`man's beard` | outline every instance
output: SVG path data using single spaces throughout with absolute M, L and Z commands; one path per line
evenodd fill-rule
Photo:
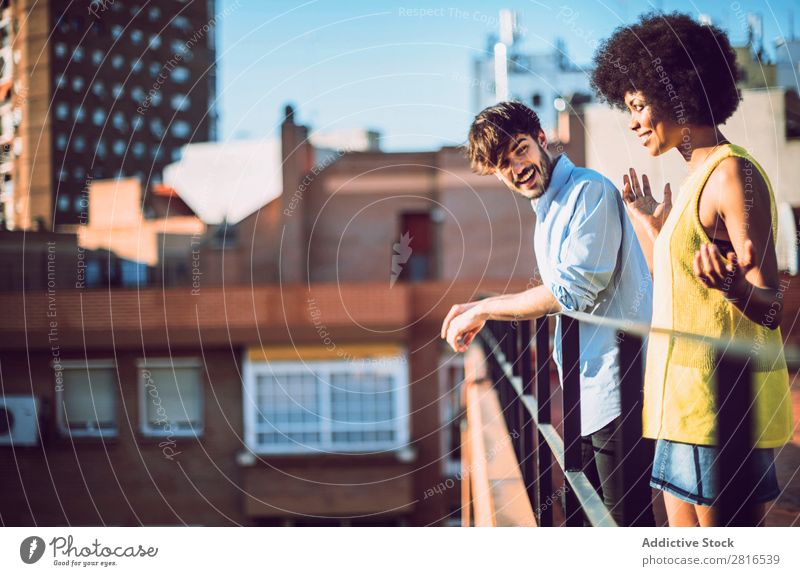
M 515 183 L 516 192 L 524 196 L 529 199 L 536 199 L 542 196 L 547 189 L 551 179 L 553 163 L 546 150 L 539 145 L 541 161 L 539 166 L 530 165 L 521 175 L 526 178 L 530 169 L 536 170 L 539 173 L 532 178 L 538 178 L 539 182 L 534 189 L 527 190 L 523 190 Z
M 533 198 L 537 198 L 544 194 L 550 183 L 552 175 L 553 162 L 545 150 L 540 146 L 542 157 L 540 168 L 541 176 L 541 189 L 537 191 L 537 195 Z

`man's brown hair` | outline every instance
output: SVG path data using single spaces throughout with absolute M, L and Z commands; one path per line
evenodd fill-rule
M 467 153 L 472 171 L 482 175 L 491 174 L 498 166 L 499 160 L 502 154 L 506 149 L 513 135 L 520 133 L 525 133 L 536 139 L 541 129 L 540 120 L 535 112 L 520 102 L 512 101 L 507 101 L 485 108 L 475 118 L 470 129 Z

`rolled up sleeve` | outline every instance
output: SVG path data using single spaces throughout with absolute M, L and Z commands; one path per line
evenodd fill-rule
M 586 311 L 595 305 L 598 294 L 610 284 L 616 270 L 622 233 L 617 204 L 611 195 L 615 190 L 605 190 L 603 182 L 589 182 L 579 191 L 574 210 L 569 220 L 563 245 L 553 266 L 548 286 L 564 311 Z

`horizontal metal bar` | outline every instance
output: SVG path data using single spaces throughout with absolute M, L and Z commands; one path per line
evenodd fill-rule
M 584 511 L 590 523 L 595 526 L 613 527 L 617 525 L 583 471 L 564 471 L 565 477 Z M 549 424 L 536 425 L 548 444 L 560 468 L 564 470 L 564 447 L 562 439 L 553 425 Z
M 538 425 L 537 412 L 538 408 L 538 404 L 537 400 L 533 395 L 521 395 L 521 399 L 523 404 L 531 415 L 534 421 Z
M 570 317 L 586 324 L 610 328 L 644 338 L 654 334 L 670 336 L 676 338 L 683 338 L 712 346 L 715 350 L 744 359 L 750 358 L 753 354 L 752 341 L 713 338 L 706 335 L 677 331 L 653 326 L 647 324 L 608 318 L 581 312 L 566 311 L 559 314 Z M 784 353 L 787 365 L 791 369 L 800 369 L 800 350 L 795 346 L 780 346 Z M 780 352 L 774 346 L 765 344 L 759 348 L 765 354 L 770 352 L 775 353 Z
M 562 311 L 559 315 L 568 316 L 591 325 L 608 327 L 645 338 L 652 334 L 660 334 L 689 339 L 712 345 L 715 349 L 724 351 L 745 359 L 752 356 L 752 342 L 742 342 L 712 338 L 704 335 L 678 331 L 652 326 L 648 324 L 626 320 L 608 318 L 582 312 L 570 311 Z M 794 370 L 800 369 L 800 349 L 796 346 L 781 346 L 788 368 Z M 759 348 L 765 353 L 771 352 L 777 353 L 773 346 L 765 344 Z M 481 293 L 478 298 L 491 297 L 497 293 Z
M 539 431 L 545 439 L 550 447 L 557 462 L 563 471 L 564 465 L 564 457 L 563 459 L 564 449 L 563 440 L 555 428 L 552 424 L 544 424 L 540 425 L 536 424 Z
M 577 498 L 584 513 L 592 526 L 599 527 L 617 527 L 616 523 L 598 494 L 584 473 L 579 471 L 573 471 L 569 472 L 565 472 L 565 477 Z
M 617 525 L 583 471 L 564 471 L 565 477 L 584 511 L 590 523 L 595 526 L 613 527 Z M 549 424 L 544 424 L 537 427 L 549 446 L 560 468 L 564 470 L 564 447 L 562 439 L 553 425 Z

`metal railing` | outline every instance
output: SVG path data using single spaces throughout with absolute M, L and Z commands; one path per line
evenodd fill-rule
M 721 439 L 717 461 L 718 495 L 715 506 L 718 526 L 753 526 L 758 522 L 758 508 L 752 498 L 753 456 L 753 403 L 751 358 L 753 349 L 743 344 L 653 328 L 643 325 L 606 319 L 582 313 L 561 314 L 563 438 L 558 432 L 552 420 L 551 369 L 549 317 L 514 322 L 489 320 L 476 339 L 483 346 L 489 374 L 497 392 L 508 429 L 522 432 L 512 441 L 530 502 L 539 526 L 553 526 L 553 506 L 548 504 L 556 493 L 562 495 L 566 526 L 583 526 L 585 521 L 594 526 L 617 526 L 616 522 L 582 469 L 581 432 L 579 325 L 584 323 L 616 330 L 621 376 L 621 454 L 628 454 L 642 437 L 643 341 L 650 334 L 667 334 L 674 338 L 687 338 L 712 346 L 716 352 L 717 437 Z M 621 458 L 623 486 L 631 486 L 638 474 L 632 458 Z M 564 473 L 564 488 L 554 493 L 551 473 L 555 461 Z M 800 366 L 799 356 L 786 350 L 786 363 L 794 369 Z M 621 515 L 628 519 L 623 498 Z

